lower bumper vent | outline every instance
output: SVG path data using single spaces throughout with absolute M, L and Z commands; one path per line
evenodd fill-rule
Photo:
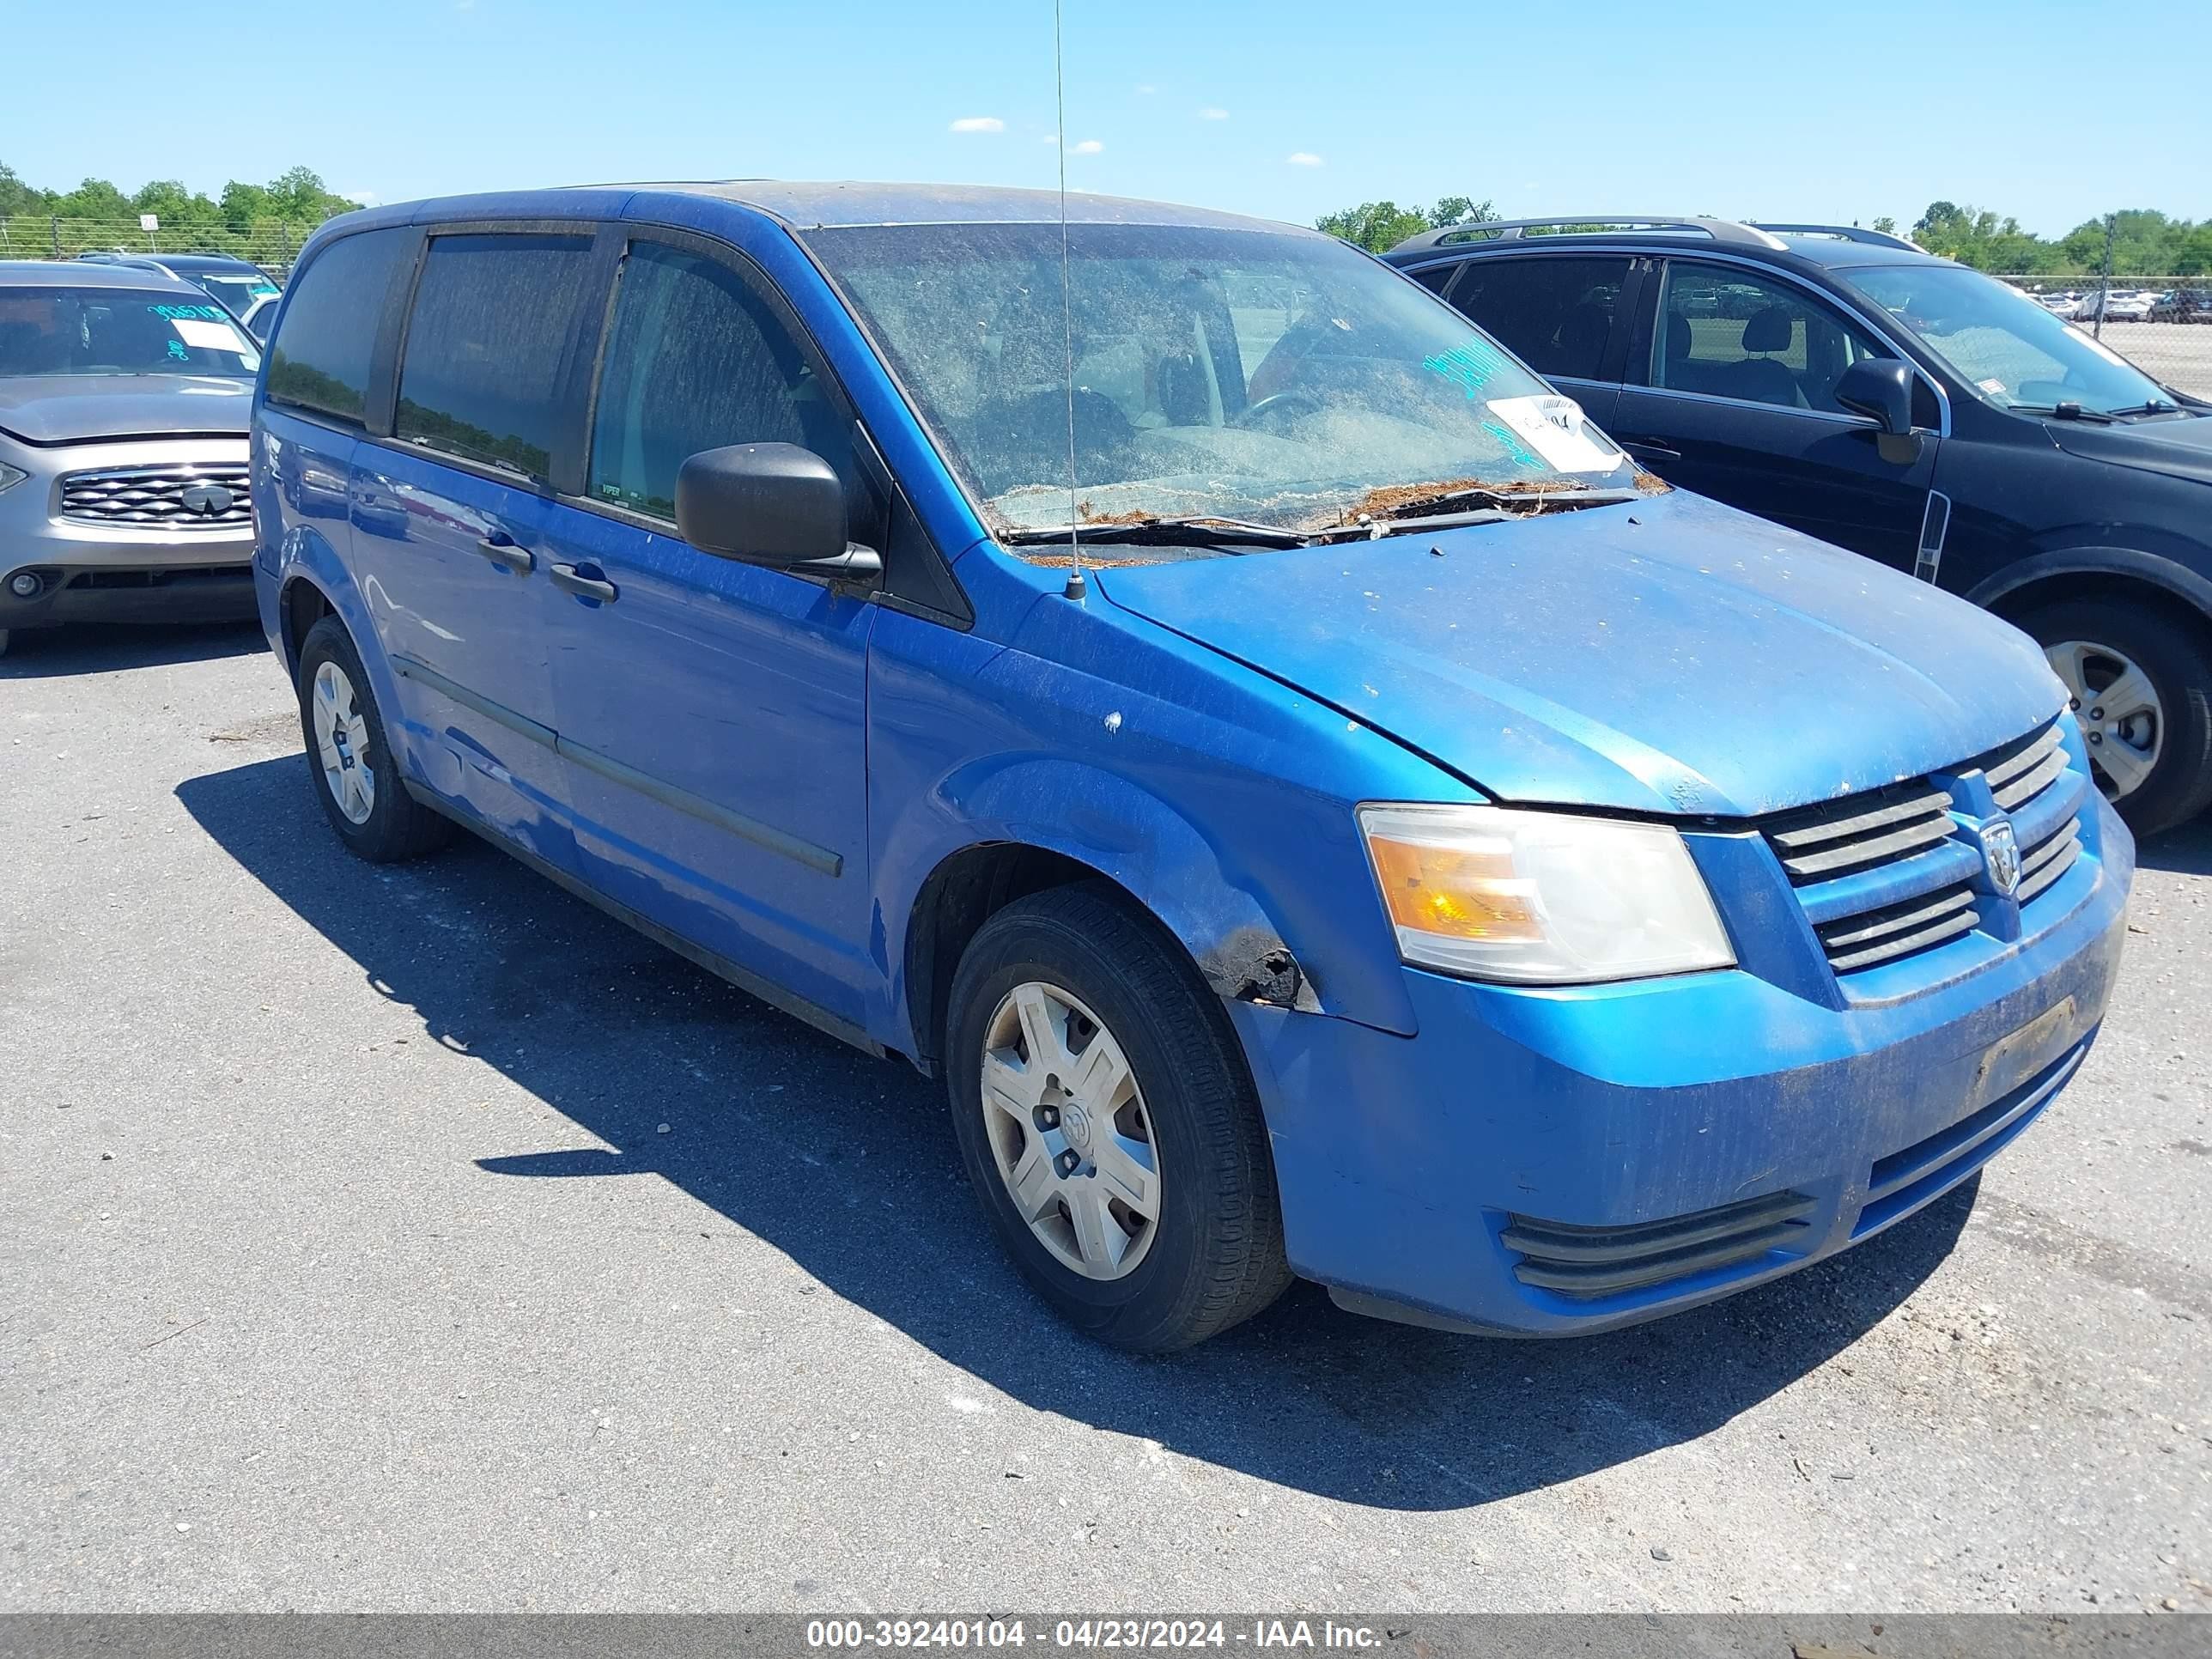
M 1590 1227 L 1511 1215 L 1501 1241 L 1522 1257 L 1512 1270 L 1521 1283 L 1573 1297 L 1595 1297 L 1636 1290 L 1759 1258 L 1771 1250 L 1800 1249 L 1806 1243 L 1813 1199 L 1788 1191 L 1655 1222 L 1620 1227 Z

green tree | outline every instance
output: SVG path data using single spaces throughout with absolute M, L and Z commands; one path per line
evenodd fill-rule
M 1497 220 L 1498 216 L 1488 199 L 1479 202 L 1462 195 L 1442 198 L 1431 210 L 1414 205 L 1402 206 L 1391 200 L 1375 201 L 1323 216 L 1316 222 L 1316 228 L 1374 252 L 1383 252 L 1411 237 L 1432 228 Z

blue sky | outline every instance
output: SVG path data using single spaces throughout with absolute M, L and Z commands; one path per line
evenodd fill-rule
M 2133 12 L 2128 30 L 2101 28 L 2084 0 L 1932 0 L 1915 4 L 1485 5 L 1066 0 L 1069 184 L 1300 220 L 1368 198 L 1492 198 L 1506 214 L 1668 210 L 1781 218 L 1912 219 L 1933 197 L 1996 208 L 2048 235 L 2117 206 L 2212 217 L 2212 11 L 2184 3 Z M 304 162 L 335 189 L 391 200 L 468 190 L 612 179 L 780 175 L 1050 185 L 1057 164 L 1050 0 L 751 4 L 736 0 L 383 0 L 339 6 L 295 0 L 225 20 L 133 0 L 105 0 L 93 32 L 75 6 L 26 1 L 9 9 L 9 97 L 0 109 L 0 160 L 42 186 L 103 175 L 129 189 L 157 174 L 209 190 Z

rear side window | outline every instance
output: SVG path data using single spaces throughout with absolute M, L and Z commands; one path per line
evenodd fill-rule
M 1613 317 L 1627 274 L 1629 259 L 1622 257 L 1486 258 L 1469 261 L 1451 297 L 1452 303 L 1543 375 L 1597 380 Z
M 1446 264 L 1429 266 L 1410 273 L 1420 284 L 1440 295 L 1448 288 L 1458 268 L 1455 264 Z
M 559 397 L 568 345 L 577 335 L 591 273 L 590 238 L 563 235 L 456 234 L 431 240 L 407 329 L 395 424 L 396 435 L 465 459 L 544 479 L 565 413 Z
M 594 419 L 587 490 L 591 499 L 672 520 L 676 476 L 684 460 L 700 451 L 744 442 L 781 442 L 812 449 L 851 483 L 850 428 L 805 351 L 769 303 L 737 273 L 714 261 L 668 246 L 638 242 L 625 258 Z
M 396 227 L 347 236 L 326 247 L 295 280 L 280 338 L 271 347 L 266 394 L 270 401 L 359 424 L 363 417 L 372 350 L 392 282 L 416 234 L 408 228 Z

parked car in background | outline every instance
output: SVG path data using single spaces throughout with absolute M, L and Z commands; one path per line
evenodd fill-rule
M 277 307 L 282 297 L 281 291 L 272 287 L 270 291 L 257 296 L 240 316 L 240 321 L 257 342 L 265 344 L 274 324 Z
M 2152 311 L 2150 320 L 2177 323 L 2212 324 L 2212 278 L 2208 278 L 2199 286 L 2179 289 L 2163 296 Z
M 945 1077 L 962 1158 L 990 1223 L 1044 1300 L 1085 1331 L 1132 1349 L 1188 1345 L 1261 1310 L 1298 1273 L 1361 1311 L 1468 1329 L 1588 1332 L 1692 1306 L 1844 1249 L 1966 1181 L 2063 1087 L 2096 1033 L 2117 967 L 2132 842 L 2092 786 L 2080 726 L 2033 642 L 1948 594 L 1656 481 L 1467 320 L 1334 237 L 1203 211 L 1042 191 L 755 182 L 547 191 L 374 209 L 319 231 L 287 295 L 254 414 L 261 620 L 298 696 L 311 788 L 340 844 L 375 861 L 426 852 L 456 820 L 661 941 L 845 1040 Z
M 2045 309 L 2059 317 L 2069 319 L 2075 315 L 2081 297 L 2077 292 L 2066 291 L 2030 295 Z
M 228 255 L 167 253 L 154 255 L 96 253 L 78 256 L 83 260 L 162 272 L 190 283 L 218 300 L 234 316 L 240 318 L 258 301 L 278 294 L 280 285 L 258 265 Z
M 2157 384 L 2111 349 L 2006 284 L 1877 232 L 1665 217 L 1528 222 L 1426 233 L 1387 258 L 1504 341 L 1662 477 L 1887 563 L 1996 610 L 2042 641 L 2081 714 L 2099 784 L 2141 832 L 2182 822 L 2212 802 L 2212 404 Z
M 2112 290 L 2104 295 L 2101 303 L 2094 294 L 2087 296 L 2080 307 L 2077 320 L 2114 322 L 2138 322 L 2148 319 L 2160 296 L 2149 290 Z
M 185 622 L 250 617 L 253 610 L 246 429 L 258 352 L 227 310 L 195 286 L 146 269 L 92 263 L 0 262 L 0 652 L 14 630 L 76 620 Z

